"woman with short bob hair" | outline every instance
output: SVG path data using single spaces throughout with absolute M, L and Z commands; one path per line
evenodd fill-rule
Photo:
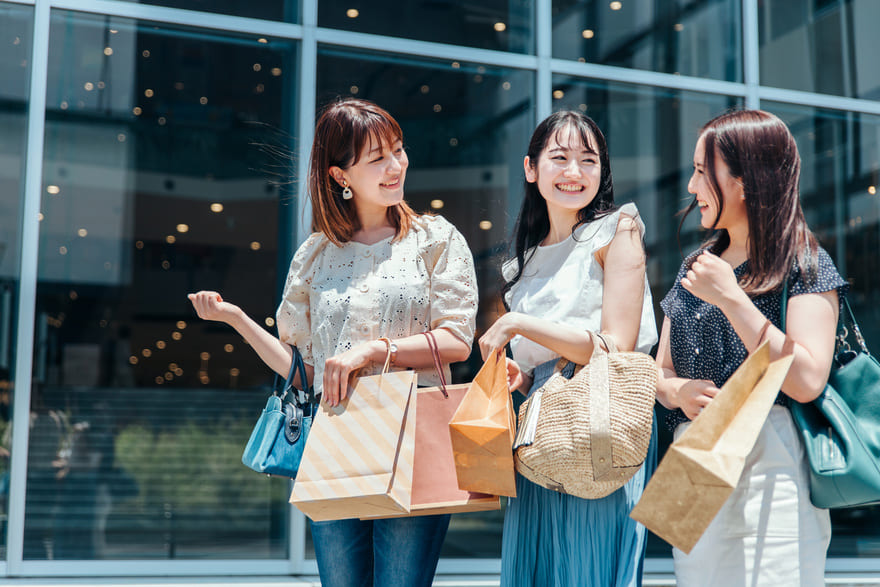
M 299 348 L 316 391 L 329 406 L 337 406 L 347 395 L 352 376 L 379 373 L 389 352 L 393 369 L 415 369 L 420 384 L 439 385 L 425 331 L 434 333 L 447 377 L 449 363 L 467 359 L 474 334 L 477 300 L 476 280 L 472 256 L 462 235 L 444 217 L 415 214 L 403 199 L 408 162 L 400 126 L 387 111 L 366 100 L 344 99 L 327 105 L 317 121 L 310 162 L 309 185 L 314 231 L 295 253 L 287 277 L 283 298 L 277 312 L 279 339 L 272 336 L 235 306 L 225 301 L 214 291 L 189 295 L 200 317 L 232 324 L 274 371 L 285 375 L 290 369 L 292 346 Z M 446 515 L 361 521 L 357 519 L 310 523 L 322 585 L 329 587 L 368 586 L 430 587 L 450 517 Z
M 701 225 L 712 233 L 705 243 L 683 261 L 674 285 L 661 303 L 665 316 L 656 360 L 661 371 L 657 392 L 660 403 L 673 410 L 668 423 L 677 439 L 745 359 L 764 341 L 769 341 L 772 359 L 780 357 L 787 340 L 794 342 L 794 361 L 749 457 L 738 485 L 689 555 L 673 549 L 678 585 L 824 585 L 824 564 L 831 533 L 828 511 L 817 509 L 810 503 L 807 465 L 803 446 L 787 408 L 793 402 L 810 402 L 823 391 L 832 362 L 839 305 L 848 287 L 806 224 L 799 198 L 800 159 L 795 139 L 780 118 L 760 110 L 728 112 L 709 121 L 701 131 L 694 151 L 694 171 L 687 188 L 695 197 L 686 212 L 699 208 Z M 782 294 L 788 287 L 786 331 L 781 330 Z

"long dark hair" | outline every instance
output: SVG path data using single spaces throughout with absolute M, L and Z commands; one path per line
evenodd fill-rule
M 749 269 L 740 277 L 740 284 L 751 296 L 779 290 L 797 262 L 808 278 L 814 278 L 818 270 L 818 242 L 808 227 L 800 204 L 799 185 L 801 160 L 795 140 L 787 126 L 775 115 L 759 110 L 743 110 L 725 113 L 709 121 L 700 132 L 704 142 L 704 163 L 719 209 L 713 230 L 724 208 L 715 167 L 716 152 L 729 168 L 731 175 L 742 183 L 749 231 L 748 244 Z M 731 243 L 727 230 L 721 229 L 713 232 L 703 245 L 716 254 L 723 252 Z M 685 215 L 697 207 L 696 198 L 685 211 Z
M 332 102 L 322 112 L 316 124 L 310 159 L 309 190 L 312 206 L 312 231 L 321 232 L 337 245 L 348 242 L 361 225 L 354 204 L 342 197 L 342 187 L 331 178 L 329 170 L 333 165 L 345 170 L 357 163 L 364 146 L 369 142 L 394 144 L 398 140 L 403 141 L 402 129 L 397 122 L 386 110 L 367 100 L 348 98 Z M 401 238 L 409 231 L 412 219 L 418 215 L 403 201 L 387 209 L 387 218 L 396 229 L 395 239 Z
M 559 111 L 549 116 L 538 125 L 531 138 L 528 149 L 529 164 L 536 169 L 540 156 L 551 139 L 565 129 L 569 129 L 571 136 L 579 136 L 585 148 L 599 157 L 601 170 L 600 185 L 596 195 L 588 205 L 578 211 L 577 221 L 572 228 L 572 233 L 579 226 L 605 215 L 616 209 L 614 204 L 613 183 L 607 144 L 604 136 L 598 126 L 589 116 L 577 111 Z M 524 184 L 524 197 L 514 231 L 514 250 L 517 263 L 517 271 L 513 278 L 502 286 L 502 298 L 506 307 L 505 295 L 521 278 L 527 261 L 526 254 L 531 258 L 535 248 L 549 234 L 550 226 L 549 215 L 546 202 L 538 190 L 537 182 L 531 183 L 526 180 Z

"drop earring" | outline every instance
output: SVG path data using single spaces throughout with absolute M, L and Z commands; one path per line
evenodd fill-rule
M 353 198 L 353 193 L 350 187 L 348 187 L 347 183 L 343 181 L 343 187 L 344 187 L 343 191 L 342 196 L 345 200 L 349 200 Z

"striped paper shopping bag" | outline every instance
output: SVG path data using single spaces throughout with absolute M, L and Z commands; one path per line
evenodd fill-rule
M 416 413 L 416 375 L 414 371 L 399 371 L 358 378 L 346 399 L 334 408 L 321 403 L 321 409 L 313 422 L 290 500 L 299 509 L 313 520 L 320 521 L 388 515 L 410 511 L 413 471 Z

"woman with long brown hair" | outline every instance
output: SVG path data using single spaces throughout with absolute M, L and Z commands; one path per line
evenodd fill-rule
M 420 384 L 439 385 L 425 331 L 433 331 L 445 366 L 468 358 L 474 332 L 477 303 L 476 280 L 472 256 L 462 235 L 443 217 L 415 214 L 402 198 L 408 164 L 401 128 L 390 114 L 370 101 L 346 99 L 329 104 L 317 121 L 310 162 L 309 190 L 312 207 L 312 234 L 295 253 L 288 274 L 283 299 L 277 311 L 279 338 L 275 338 L 233 305 L 226 302 L 214 291 L 189 295 L 200 317 L 233 325 L 271 368 L 283 376 L 290 368 L 292 346 L 299 348 L 316 391 L 333 407 L 347 396 L 350 378 L 356 373 L 366 375 L 380 372 L 388 352 L 394 368 L 415 368 Z M 362 521 L 358 519 L 310 523 L 322 585 L 332 587 L 361 586 L 430 586 L 449 522 L 449 515 Z
M 484 357 L 509 343 L 514 359 L 508 363 L 511 386 L 526 394 L 536 393 L 553 374 L 561 357 L 571 362 L 561 373 L 571 378 L 575 365 L 589 364 L 595 348 L 592 333 L 599 333 L 620 350 L 648 352 L 658 340 L 652 300 L 646 275 L 643 242 L 645 226 L 634 203 L 616 206 L 608 146 L 602 132 L 594 120 L 579 111 L 559 111 L 546 118 L 534 130 L 524 158 L 524 198 L 514 233 L 514 256 L 502 266 L 504 303 L 511 310 L 499 318 L 478 340 Z M 516 497 L 510 498 L 505 514 L 502 544 L 501 581 L 502 587 L 567 587 L 575 585 L 598 587 L 640 587 L 647 537 L 647 529 L 628 516 L 656 466 L 656 424 L 652 423 L 651 441 L 643 465 L 623 487 L 600 499 L 588 499 L 548 489 L 516 474 Z
M 848 287 L 806 224 L 799 200 L 800 159 L 794 138 L 780 118 L 760 110 L 729 112 L 708 122 L 701 131 L 694 153 L 694 171 L 687 188 L 696 197 L 686 212 L 699 208 L 701 226 L 713 232 L 703 246 L 684 260 L 674 285 L 661 304 L 665 314 L 657 356 L 661 374 L 658 384 L 658 400 L 673 411 L 668 423 L 678 437 L 718 392 L 720 387 L 763 340 L 769 341 L 773 358 L 781 356 L 787 335 L 794 343 L 794 361 L 746 464 L 739 484 L 689 555 L 673 550 L 678 585 L 824 585 L 824 563 L 831 532 L 828 512 L 811 506 L 804 449 L 787 408 L 792 401 L 809 402 L 823 391 L 831 365 L 840 300 Z M 782 294 L 788 286 L 786 330 L 780 330 Z

